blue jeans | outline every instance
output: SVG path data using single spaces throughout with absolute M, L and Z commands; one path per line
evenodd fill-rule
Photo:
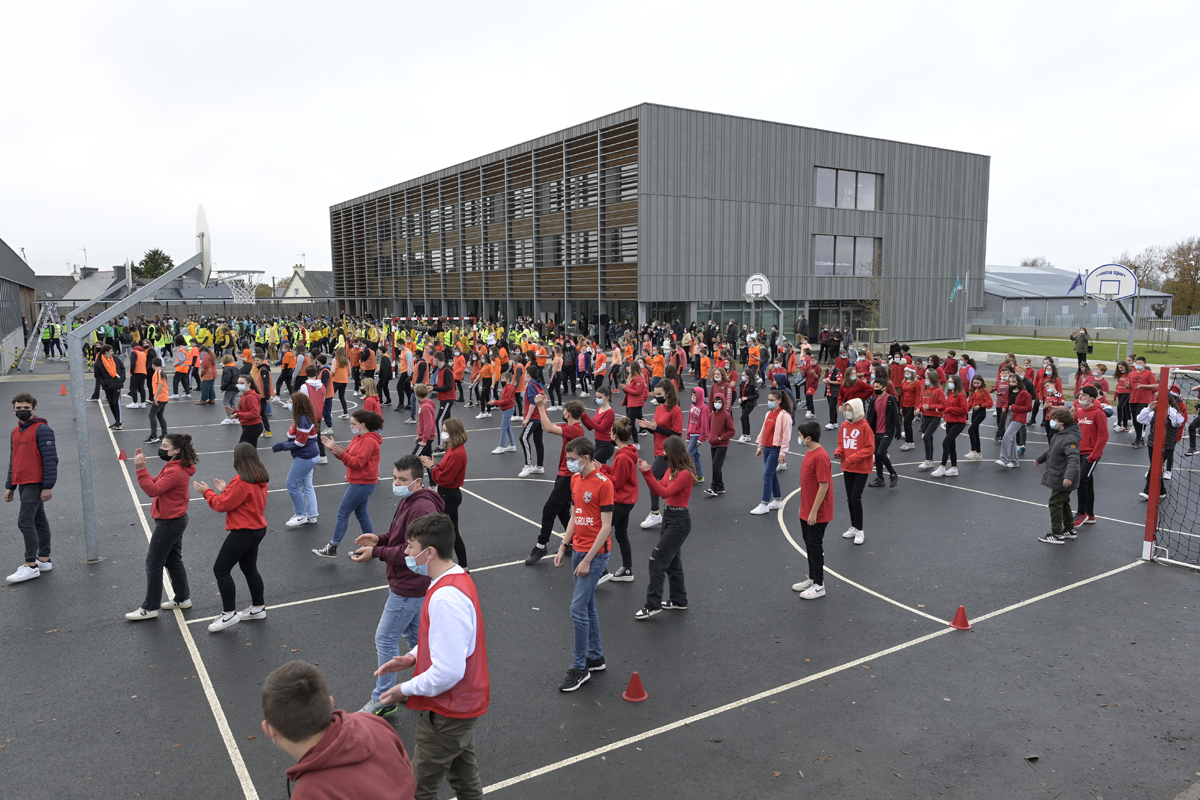
M 764 465 L 762 503 L 768 503 L 775 499 L 782 499 L 781 487 L 777 475 L 777 469 L 780 451 L 780 447 L 763 447 L 763 461 Z
M 346 533 L 349 523 L 349 519 L 352 513 L 357 517 L 363 533 L 373 533 L 373 527 L 369 514 L 369 501 L 378 484 L 350 484 L 342 499 L 337 512 L 337 519 L 334 534 L 330 542 L 336 546 L 340 544 Z
M 317 462 L 317 457 L 307 459 L 303 458 L 294 458 L 286 480 L 286 485 L 293 507 L 294 514 L 297 516 L 318 517 L 318 510 L 317 501 L 313 484 L 312 474 Z
M 703 477 L 702 463 L 700 457 L 699 438 L 699 434 L 693 434 L 688 436 L 688 452 L 695 466 L 698 477 Z
M 400 637 L 404 638 L 410 650 L 417 645 L 419 624 L 424 597 L 404 597 L 389 591 L 389 596 L 379 622 L 375 637 L 378 666 L 382 666 L 396 656 L 400 655 L 399 643 Z M 396 672 L 377 677 L 377 686 L 372 693 L 372 700 L 379 701 L 380 695 L 392 688 L 396 681 Z
M 511 420 L 515 409 L 503 410 L 500 439 L 500 447 L 512 446 L 515 447 L 515 439 L 511 427 Z M 508 445 L 504 444 L 507 436 Z
M 606 570 L 610 553 L 597 553 L 592 560 L 588 575 L 583 577 L 574 576 L 574 592 L 571 603 L 570 611 L 574 629 L 574 656 L 573 669 L 580 670 L 586 669 L 586 658 L 598 659 L 603 656 L 599 621 L 595 597 L 595 590 L 597 583 Z M 577 550 L 572 552 L 571 566 L 574 570 L 587 554 Z
M 200 400 L 202 401 L 215 400 L 215 390 L 214 385 L 215 381 L 212 379 L 201 381 L 201 387 Z

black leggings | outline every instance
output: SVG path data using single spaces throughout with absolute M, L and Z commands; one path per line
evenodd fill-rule
M 275 389 L 275 395 L 280 395 L 280 388 L 285 386 L 288 390 L 289 395 L 290 394 L 293 376 L 293 369 L 283 369 L 280 373 L 276 380 Z
M 661 480 L 666 473 L 668 468 L 668 463 L 665 456 L 656 456 L 652 464 L 652 473 L 656 479 Z M 659 513 L 660 509 L 661 498 L 656 494 L 651 493 L 651 509 L 653 513 Z
M 626 409 L 626 417 L 631 421 L 635 444 L 637 441 L 637 437 L 642 436 L 643 430 L 637 426 L 637 420 L 643 419 L 643 406 L 628 406 Z
M 480 387 L 478 391 L 478 396 L 477 400 L 482 407 L 481 412 L 490 412 L 491 408 L 487 403 L 493 399 L 492 388 L 493 382 L 491 378 L 483 378 L 480 382 Z
M 1130 412 L 1133 424 L 1135 435 L 1135 441 L 1140 442 L 1144 441 L 1144 433 L 1145 426 L 1141 423 L 1137 421 L 1138 414 L 1145 408 L 1146 404 L 1140 403 L 1130 403 Z
M 1132 418 L 1130 412 L 1129 393 L 1116 394 L 1117 404 L 1116 414 L 1118 427 L 1129 427 Z
M 131 373 L 130 396 L 134 403 L 145 403 L 147 398 L 145 386 L 146 386 L 146 375 L 141 373 Z
M 942 421 L 942 417 L 936 417 L 926 416 L 922 418 L 921 429 L 926 461 L 932 461 L 934 449 L 933 438 L 935 432 Z
M 913 428 L 913 424 L 915 413 L 915 407 L 906 407 L 902 409 L 903 433 L 906 444 L 913 444 L 914 440 Z
M 843 472 L 843 475 L 851 521 L 851 526 L 857 530 L 864 530 L 862 495 L 870 473 Z
M 595 453 L 593 458 L 596 462 L 607 465 L 608 461 L 613 455 L 615 451 L 615 446 L 611 440 L 609 441 L 597 441 L 595 444 Z
M 875 433 L 875 447 L 874 454 L 875 472 L 881 480 L 885 469 L 892 475 L 897 474 L 888 455 L 888 449 L 894 437 L 890 435 Z
M 742 434 L 745 436 L 750 436 L 751 429 L 750 426 L 750 417 L 754 410 L 756 404 L 747 404 L 743 403 L 741 407 L 741 420 Z
M 724 490 L 723 477 L 723 465 L 728 449 L 728 445 L 722 446 L 714 446 L 710 446 L 712 465 L 712 490 L 719 492 Z
M 437 490 L 445 505 L 445 512 L 454 524 L 455 536 L 454 550 L 458 564 L 465 569 L 467 568 L 467 557 L 465 545 L 461 536 L 459 526 L 459 508 L 462 502 L 462 493 L 460 488 L 448 488 L 439 486 Z
M 258 444 L 258 440 L 263 431 L 263 426 L 261 422 L 253 425 L 241 425 L 242 432 L 238 443 L 246 442 L 252 444 L 257 450 Z
M 574 396 L 577 392 L 576 385 L 576 374 L 574 370 L 566 370 L 564 382 L 570 396 Z
M 548 388 L 548 394 L 552 405 L 560 406 L 563 404 L 562 395 L 562 382 L 559 374 L 557 372 L 552 379 Z
M 832 390 L 827 393 L 827 400 L 829 412 L 829 420 L 830 424 L 837 425 L 839 387 L 832 387 Z
M 335 392 L 340 402 L 342 411 L 343 414 L 347 414 L 348 410 L 345 397 L 346 383 L 333 382 L 333 385 Z
M 979 432 L 981 423 L 986 419 L 987 413 L 986 409 L 982 407 L 977 407 L 972 412 L 971 419 L 971 423 L 968 429 L 968 433 L 971 450 L 971 452 L 981 453 L 981 440 Z
M 1090 453 L 1080 453 L 1080 468 L 1077 513 L 1095 516 L 1094 506 L 1095 494 L 1094 473 L 1099 461 L 1089 461 Z
M 941 465 L 945 466 L 948 458 L 951 466 L 956 467 L 957 463 L 956 439 L 961 433 L 966 426 L 966 422 L 959 422 L 951 423 L 947 422 L 946 434 L 942 444 L 942 452 Z
M 264 432 L 270 433 L 270 421 L 268 412 L 269 404 L 268 400 L 262 398 L 260 409 L 261 422 Z
M 381 379 L 377 383 L 378 394 L 381 396 L 383 405 L 391 405 L 393 401 L 390 390 L 390 379 Z
M 632 560 L 631 547 L 628 533 L 629 517 L 635 504 L 627 504 L 615 503 L 612 520 L 612 530 L 620 551 L 623 567 L 632 570 Z
M 221 596 L 224 614 L 228 614 L 236 611 L 236 589 L 231 573 L 234 566 L 239 565 L 249 587 L 252 606 L 265 606 L 264 593 L 264 584 L 257 568 L 258 547 L 266 533 L 266 528 L 259 529 L 236 529 L 228 531 L 214 564 L 213 569 Z

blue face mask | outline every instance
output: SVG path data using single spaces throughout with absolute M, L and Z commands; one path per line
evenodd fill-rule
M 776 408 L 777 404 L 777 402 L 772 400 L 768 400 L 768 408 L 772 410 Z
M 574 459 L 567 459 L 566 464 L 569 471 L 573 474 L 578 474 L 582 472 L 582 467 L 579 461 Z
M 1059 422 L 1056 420 L 1050 420 L 1049 423 L 1049 427 L 1052 429 L 1058 429 L 1059 427 Z
M 393 485 L 392 489 L 395 496 L 401 499 L 406 499 L 412 492 L 409 484 L 401 486 Z
M 406 556 L 406 566 L 415 573 L 421 575 L 428 575 L 428 565 L 418 565 L 416 562 L 416 558 L 412 556 Z

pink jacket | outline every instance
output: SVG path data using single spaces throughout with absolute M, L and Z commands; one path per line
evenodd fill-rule
M 788 453 L 792 430 L 792 416 L 787 412 L 781 409 L 776 419 L 774 433 L 771 441 L 767 442 L 762 441 L 766 426 L 765 422 L 756 440 L 758 446 L 772 446 L 779 447 L 781 455 Z
M 699 436 L 699 442 L 706 442 L 708 439 L 710 411 L 705 402 L 705 390 L 696 386 L 693 390 L 693 402 L 689 412 L 685 438 L 695 435 Z
M 420 403 L 420 408 L 418 414 L 418 429 L 417 438 L 425 442 L 437 442 L 439 439 L 439 434 L 435 427 L 435 404 L 433 400 L 427 398 Z

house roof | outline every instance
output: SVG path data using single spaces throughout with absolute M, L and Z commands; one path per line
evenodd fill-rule
M 1008 298 L 1081 298 L 1085 295 L 1081 286 L 1069 291 L 1079 274 L 1073 271 L 1051 267 L 1033 267 L 986 265 L 985 270 L 985 293 Z M 1166 298 L 1173 296 L 1159 291 L 1143 288 L 1141 296 Z
M 64 300 L 68 292 L 74 288 L 76 282 L 72 275 L 35 275 L 35 293 L 37 302 L 55 302 Z
M 33 270 L 26 264 L 25 260 L 10 248 L 4 241 L 0 238 L 0 277 L 30 288 L 35 288 L 36 282 Z
M 306 270 L 304 275 L 299 276 L 311 298 L 335 297 L 334 279 L 332 271 L 320 271 Z

